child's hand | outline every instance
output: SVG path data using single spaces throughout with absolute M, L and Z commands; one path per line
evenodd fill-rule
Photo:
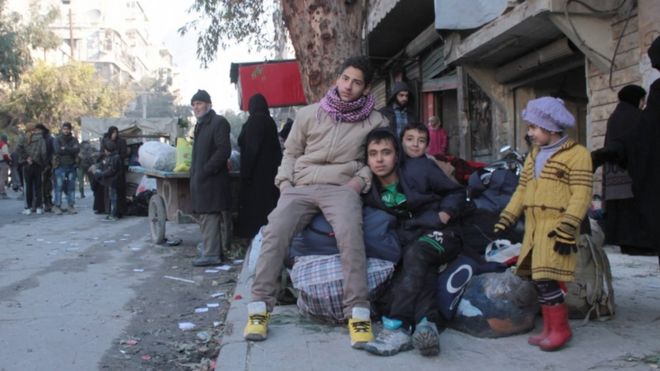
M 511 227 L 511 223 L 507 218 L 500 216 L 498 222 L 494 225 L 493 232 L 494 233 L 496 238 L 504 234 L 507 229 Z
M 569 255 L 572 253 L 577 253 L 577 245 L 575 239 L 574 234 L 570 232 L 571 227 L 564 224 L 559 224 L 561 225 L 547 235 L 550 238 L 555 238 L 554 251 L 561 255 Z

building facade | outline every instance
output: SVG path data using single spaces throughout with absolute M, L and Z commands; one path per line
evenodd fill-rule
M 397 80 L 407 80 L 418 97 L 416 111 L 422 121 L 433 115 L 440 116 L 449 135 L 449 152 L 463 158 L 487 161 L 498 157 L 498 148 L 508 144 L 523 152 L 528 151 L 525 141 L 526 125 L 521 118 L 521 111 L 529 100 L 546 95 L 561 97 L 577 119 L 577 127 L 568 134 L 590 149 L 600 148 L 603 144 L 607 119 L 616 105 L 618 90 L 627 84 L 637 84 L 647 88 L 658 75 L 651 67 L 646 52 L 651 43 L 660 33 L 660 2 L 652 0 L 605 0 L 601 1 L 543 0 L 468 2 L 457 0 L 378 0 L 380 8 L 371 10 L 368 21 L 367 43 L 370 55 L 379 66 L 382 78 L 375 82 L 374 90 L 381 105 L 390 85 Z

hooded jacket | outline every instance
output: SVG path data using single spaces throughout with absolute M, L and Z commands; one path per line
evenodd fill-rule
M 413 93 L 409 87 L 408 84 L 402 81 L 397 81 L 392 87 L 392 91 L 387 101 L 387 106 L 381 109 L 380 111 L 388 120 L 390 128 L 398 138 L 400 134 L 397 129 L 395 109 L 404 111 L 407 116 L 407 122 L 409 123 L 417 121 L 416 117 L 410 112 L 410 108 L 414 106 L 414 97 Z M 400 107 L 397 102 L 396 98 L 397 94 L 402 91 L 409 91 L 409 98 L 406 107 Z
M 36 132 L 32 131 L 21 136 L 18 143 L 17 148 L 20 163 L 26 163 L 28 158 L 31 157 L 33 162 L 44 167 L 48 161 L 47 144 L 42 132 Z

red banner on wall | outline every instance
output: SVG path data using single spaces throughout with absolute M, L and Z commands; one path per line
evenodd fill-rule
M 255 94 L 260 93 L 266 97 L 269 107 L 276 107 L 304 105 L 306 101 L 303 90 L 298 62 L 294 60 L 290 61 L 255 63 L 243 64 L 238 64 L 238 79 L 237 83 L 240 100 L 240 106 L 243 111 L 247 111 L 249 99 Z

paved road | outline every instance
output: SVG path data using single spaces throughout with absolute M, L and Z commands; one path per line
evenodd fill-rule
M 0 200 L 0 338 L 0 370 L 92 370 L 132 317 L 125 308 L 125 304 L 135 295 L 134 288 L 146 276 L 133 273 L 136 261 L 132 257 L 139 254 L 141 267 L 160 264 L 161 256 L 143 253 L 151 246 L 146 237 L 145 218 L 127 218 L 115 223 L 103 222 L 103 216 L 94 215 L 91 209 L 92 199 L 87 197 L 77 203 L 79 214 L 58 216 L 51 214 L 25 216 L 20 214 L 23 207 L 21 200 Z

